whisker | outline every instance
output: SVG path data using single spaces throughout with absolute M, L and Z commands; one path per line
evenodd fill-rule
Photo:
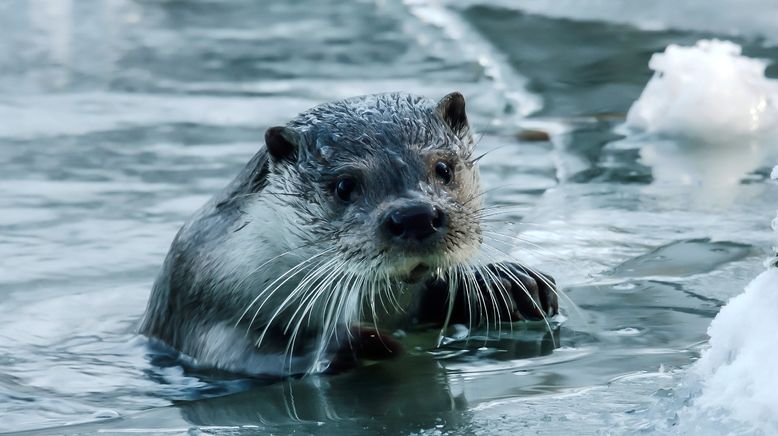
M 466 271 L 464 268 L 461 268 L 456 271 L 460 274 L 464 292 L 464 296 L 468 309 L 468 336 L 465 343 L 468 343 L 470 334 L 473 330 L 473 323 L 474 313 L 473 309 L 471 283 L 467 280 Z
M 540 314 L 549 332 L 553 334 L 553 330 L 543 308 L 532 297 L 531 293 L 529 291 L 519 278 L 511 271 L 503 265 L 499 263 L 493 263 L 494 266 L 504 273 L 517 284 L 518 284 L 524 293 L 529 299 Z M 508 254 L 487 245 L 483 247 L 492 249 L 503 255 L 511 257 Z M 553 292 L 558 294 L 554 285 L 549 285 Z M 555 342 L 553 346 L 556 346 Z M 552 336 L 552 341 L 554 340 Z
M 499 190 L 508 188 L 517 187 L 525 188 L 525 185 L 518 183 L 510 183 L 496 186 L 491 188 L 482 190 L 472 195 L 467 199 L 462 202 L 463 205 L 467 205 L 472 201 L 476 199 L 483 198 L 487 195 Z
M 316 355 L 316 361 L 320 360 L 327 346 L 333 337 L 334 333 L 337 329 L 338 310 L 342 304 L 340 301 L 346 292 L 342 292 L 341 288 L 344 277 L 340 277 L 335 286 L 328 285 L 329 289 L 324 304 L 324 321 L 322 325 L 322 335 L 319 349 Z
M 556 262 L 560 262 L 574 269 L 581 274 L 584 274 L 580 267 L 573 262 L 548 250 L 543 247 L 521 237 L 512 235 L 504 234 L 488 230 L 482 229 L 482 236 L 497 243 L 504 243 L 503 239 L 508 239 L 515 242 L 528 245 L 529 247 L 533 249 L 531 252 L 543 258 L 552 260 Z
M 489 150 L 472 159 L 468 161 L 471 165 L 476 163 L 489 154 L 494 151 L 500 148 L 502 148 L 505 146 L 501 146 L 491 150 Z
M 556 343 L 553 337 L 553 330 L 547 317 L 544 311 L 538 302 L 535 301 L 529 291 L 519 279 L 509 269 L 498 263 L 494 265 L 517 283 L 525 294 L 529 298 L 533 305 L 538 311 L 540 313 L 548 332 L 552 334 L 551 338 L 554 346 L 556 349 Z
M 479 273 L 484 284 L 484 289 L 479 293 L 483 296 L 484 303 L 486 304 L 486 297 L 482 294 L 486 293 L 490 300 L 492 304 L 491 303 L 492 312 L 494 316 L 495 320 L 495 325 L 498 330 L 498 337 L 501 332 L 501 317 L 493 291 L 490 282 L 483 273 L 483 268 L 478 265 L 474 265 L 473 267 L 476 273 Z
M 584 320 L 585 318 L 582 311 L 574 301 L 566 294 L 558 289 L 558 287 L 550 283 L 544 278 L 543 279 L 544 283 L 557 295 L 557 297 L 565 299 L 572 307 L 576 312 L 580 319 Z M 540 277 L 542 277 L 542 273 L 525 265 L 521 262 L 517 261 L 513 256 L 506 252 L 488 244 L 484 243 L 483 246 L 496 250 L 501 254 L 508 257 L 508 258 L 516 261 L 521 267 L 531 271 Z M 571 262 L 566 262 L 566 264 L 580 271 L 579 267 Z M 489 239 L 499 242 L 501 242 L 495 238 L 485 235 L 484 236 Z M 511 237 L 508 235 L 497 234 L 501 236 Z M 541 253 L 535 253 L 537 254 L 544 255 Z
M 309 288 L 309 284 L 314 284 L 323 274 L 328 274 L 327 278 L 334 276 L 339 273 L 338 269 L 334 270 L 330 270 L 330 267 L 337 264 L 336 259 L 331 259 L 331 260 L 319 265 L 304 278 L 290 294 L 290 295 L 300 290 L 308 289 L 307 295 L 304 296 L 299 303 L 298 307 L 292 315 L 290 321 L 286 323 L 285 334 L 293 320 L 300 310 L 304 308 L 304 306 L 310 297 L 316 293 L 318 289 L 322 286 L 322 282 L 320 282 L 313 288 Z
M 459 266 L 454 266 L 453 268 L 449 268 L 445 275 L 448 280 L 449 289 L 448 290 L 448 306 L 446 316 L 438 336 L 436 347 L 440 347 L 445 336 L 445 333 L 449 326 L 451 318 L 456 301 L 456 295 L 458 288 L 458 272 Z M 442 277 L 444 276 L 439 270 L 438 277 Z
M 376 294 L 378 294 L 379 300 L 386 311 L 386 307 L 382 299 L 382 293 L 379 288 L 377 293 L 378 283 L 378 278 L 375 274 L 370 282 L 368 282 L 370 299 L 369 300 L 369 305 L 371 312 L 373 324 L 374 328 L 378 331 L 377 320 L 378 316 L 377 315 L 375 300 Z
M 241 317 L 241 320 L 248 311 L 263 294 L 267 293 L 264 300 L 260 304 L 248 325 L 247 330 L 250 329 L 260 312 L 265 303 L 267 303 L 272 295 L 292 278 L 303 271 L 307 264 L 316 259 L 324 255 L 336 250 L 332 248 L 314 255 L 299 263 L 294 267 L 278 277 L 262 291 L 258 295 L 252 302 Z
M 302 325 L 302 323 L 310 313 L 314 305 L 322 295 L 328 294 L 326 289 L 333 289 L 332 283 L 336 280 L 342 280 L 342 273 L 345 269 L 342 264 L 332 271 L 328 268 L 322 268 L 323 273 L 327 274 L 308 294 L 300 303 L 300 307 L 304 307 L 303 312 L 296 324 L 292 333 L 291 349 L 294 350 L 294 341 Z M 318 338 L 321 342 L 317 351 L 316 362 L 320 358 L 319 354 L 326 345 L 323 338 Z M 308 325 L 310 325 L 311 316 L 308 316 L 307 319 Z
M 546 278 L 544 274 L 531 267 L 521 264 L 520 263 L 520 267 L 531 272 L 540 277 L 543 282 L 559 297 L 565 298 L 570 304 L 577 314 L 582 321 L 586 319 L 582 311 L 578 305 L 568 296 L 563 292 L 559 291 L 556 285 L 552 283 Z
M 344 322 L 348 340 L 351 336 L 348 322 L 343 315 L 347 300 L 349 293 L 347 288 L 354 282 L 356 275 L 343 266 L 340 269 L 339 277 L 334 277 L 327 282 L 323 288 L 321 295 L 326 295 L 322 308 L 321 336 L 319 338 L 319 345 L 315 357 L 316 362 L 320 361 L 324 353 L 333 342 L 334 336 L 334 344 L 340 346 L 340 340 L 337 334 L 337 329 L 339 320 Z
M 482 277 L 484 277 L 484 272 L 488 273 L 491 277 L 491 280 L 496 284 L 499 295 L 502 300 L 504 306 L 509 314 L 511 313 L 511 306 L 506 295 L 508 295 L 508 291 L 503 284 L 502 280 L 498 277 L 486 266 L 480 265 L 476 265 L 480 272 Z M 509 323 L 511 331 L 513 333 L 513 323 Z M 490 293 L 492 288 L 489 288 Z M 500 322 L 499 318 L 497 322 Z M 487 280 L 484 278 L 485 282 Z
M 322 271 L 329 267 L 329 264 L 334 262 L 336 258 L 334 258 L 327 261 L 323 264 L 318 265 L 313 271 L 308 273 L 295 287 L 277 307 L 270 317 L 266 324 L 257 341 L 257 347 L 259 347 L 263 341 L 265 336 L 271 327 L 276 317 L 284 310 L 288 307 L 289 302 L 293 301 L 297 296 L 297 295 L 306 291 L 306 288 L 300 285 L 312 274 L 318 274 L 319 271 Z M 257 312 L 258 313 L 261 309 L 261 305 Z
M 309 326 L 312 315 L 312 309 L 315 302 L 326 293 L 321 291 L 331 288 L 331 283 L 338 278 L 343 268 L 336 257 L 327 262 L 319 266 L 316 271 L 316 278 L 308 282 L 319 281 L 313 288 L 308 288 L 300 302 L 298 309 L 303 308 L 303 310 L 299 317 L 288 341 L 285 353 L 289 356 L 290 363 L 293 356 L 294 346 L 303 321 L 307 320 Z M 317 354 L 315 361 L 319 360 L 319 353 L 317 349 Z M 292 321 L 291 319 L 285 330 L 286 332 Z M 319 346 L 320 350 L 324 345 L 320 344 Z M 331 268 L 335 265 L 335 269 Z
M 298 250 L 310 247 L 313 243 L 308 243 L 289 250 L 271 258 L 255 268 L 235 285 L 231 287 L 231 292 L 233 292 L 245 283 L 252 275 L 256 273 L 264 267 L 277 260 Z M 262 294 L 261 292 L 247 307 L 235 323 L 235 328 L 245 316 L 251 308 L 258 300 Z M 304 261 L 298 263 L 296 266 L 300 265 L 312 258 L 309 258 Z M 333 249 L 326 250 L 322 254 L 327 252 L 334 251 L 334 247 Z M 290 268 L 285 274 L 291 272 Z M 277 278 L 278 279 L 283 278 L 283 275 Z
M 374 277 L 374 281 L 371 284 L 371 293 L 374 287 L 378 287 L 379 298 L 384 289 L 388 289 L 391 296 L 391 286 L 388 275 L 384 272 L 381 276 L 386 284 L 386 288 L 380 286 L 380 281 Z M 377 318 L 375 308 L 371 307 L 373 315 L 373 325 L 377 336 L 380 342 L 381 342 L 385 349 L 390 350 L 384 341 L 377 324 Z
M 464 271 L 466 280 L 470 283 L 470 288 L 472 291 L 468 293 L 475 296 L 475 301 L 478 305 L 479 313 L 482 314 L 485 320 L 486 333 L 486 337 L 490 336 L 489 335 L 489 316 L 488 311 L 486 307 L 486 302 L 484 297 L 479 290 L 478 284 L 474 272 L 471 268 Z

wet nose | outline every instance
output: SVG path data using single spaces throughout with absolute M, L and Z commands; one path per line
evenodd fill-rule
M 384 229 L 387 235 L 393 239 L 399 239 L 413 241 L 423 241 L 434 235 L 442 235 L 445 231 L 448 221 L 446 214 L 438 208 L 428 204 L 417 204 L 399 208 L 389 213 L 384 222 Z

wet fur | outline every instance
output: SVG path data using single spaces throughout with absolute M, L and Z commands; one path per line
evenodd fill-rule
M 153 288 L 141 332 L 190 356 L 199 364 L 241 373 L 281 375 L 324 370 L 338 350 L 351 340 L 354 322 L 394 327 L 410 321 L 424 285 L 408 286 L 396 280 L 397 273 L 423 259 L 439 273 L 468 263 L 482 242 L 478 212 L 482 207 L 482 197 L 473 153 L 474 142 L 464 115 L 456 112 L 458 106 L 405 94 L 394 93 L 360 97 L 321 105 L 299 115 L 283 129 L 295 146 L 292 154 L 280 159 L 263 146 L 235 179 L 192 217 L 177 234 Z M 451 233 L 428 253 L 409 254 L 379 238 L 374 231 L 387 209 L 421 198 L 448 210 Z M 348 210 L 333 199 L 333 183 L 344 170 L 361 176 L 363 198 Z M 432 179 L 434 161 L 444 159 L 457 166 L 453 186 L 442 187 Z M 328 277 L 329 269 L 348 278 Z M 311 277 L 310 271 L 316 267 L 323 271 Z M 457 93 L 445 98 L 462 98 Z

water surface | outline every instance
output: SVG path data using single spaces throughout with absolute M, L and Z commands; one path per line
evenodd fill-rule
M 628 432 L 671 425 L 670 416 L 650 416 L 651 406 L 674 390 L 678 374 L 699 356 L 707 326 L 720 307 L 760 270 L 769 248 L 769 224 L 778 196 L 762 169 L 746 175 L 725 198 L 704 194 L 705 186 L 658 183 L 635 149 L 611 146 L 624 138 L 613 131 L 648 79 L 647 58 L 670 43 L 690 43 L 712 34 L 543 17 L 506 9 L 486 1 L 459 7 L 420 2 L 254 1 L 56 1 L 0 2 L 0 232 L 0 431 L 36 430 L 73 434 L 106 431 L 240 433 L 507 433 Z M 572 302 L 562 302 L 567 319 L 553 335 L 542 325 L 517 324 L 433 349 L 434 333 L 408 335 L 406 357 L 336 376 L 318 376 L 275 382 L 219 379 L 186 371 L 174 363 L 155 360 L 144 339 L 134 334 L 152 283 L 176 230 L 192 212 L 229 181 L 256 150 L 266 129 L 319 102 L 365 93 L 405 90 L 437 98 L 458 89 L 466 95 L 472 124 L 481 132 L 482 170 L 491 203 L 513 206 L 498 231 L 528 240 L 514 245 L 516 257 L 557 277 Z M 519 141 L 517 131 L 529 126 L 551 131 L 551 142 Z M 778 60 L 778 51 L 758 41 L 741 40 L 748 53 Z

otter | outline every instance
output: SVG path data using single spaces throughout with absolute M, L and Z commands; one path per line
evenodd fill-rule
M 331 371 L 351 367 L 359 362 L 393 357 L 402 351 L 401 343 L 386 332 L 416 326 L 444 326 L 454 323 L 476 324 L 547 318 L 558 312 L 557 289 L 552 278 L 515 262 L 480 263 L 475 260 L 484 243 L 482 220 L 492 211 L 485 207 L 473 137 L 465 110 L 465 97 L 455 91 L 438 102 L 411 94 L 389 93 L 356 97 L 319 105 L 298 115 L 287 124 L 267 129 L 264 144 L 232 182 L 193 215 L 177 233 L 153 287 L 140 332 L 191 358 L 197 365 L 241 374 L 278 376 Z

